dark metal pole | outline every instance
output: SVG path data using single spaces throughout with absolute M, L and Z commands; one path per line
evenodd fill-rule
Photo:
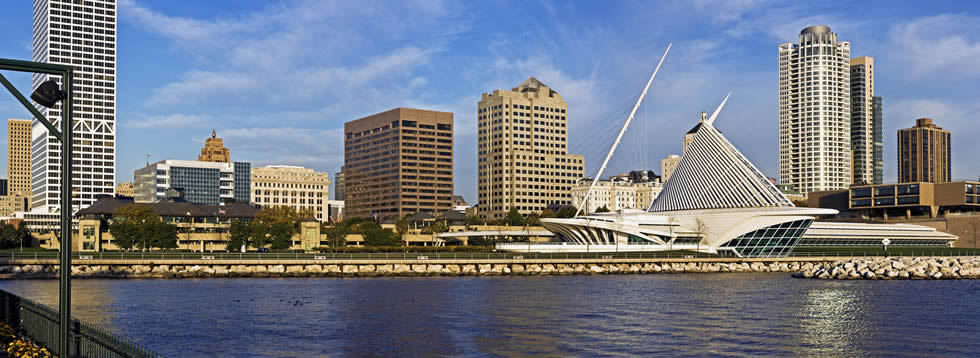
M 60 356 L 67 357 L 74 356 L 70 350 L 70 326 L 71 316 L 70 312 L 71 300 L 71 261 L 72 227 L 72 181 L 73 115 L 73 71 L 69 69 L 62 74 L 62 86 L 67 98 L 61 102 L 62 109 L 61 130 L 62 137 L 61 144 L 61 208 L 60 212 L 61 226 L 61 241 L 59 305 L 59 340 L 61 349 Z
M 49 130 L 50 134 L 61 142 L 62 163 L 61 178 L 61 232 L 60 249 L 59 329 L 58 352 L 60 356 L 67 357 L 72 356 L 70 350 L 70 302 L 71 244 L 72 230 L 71 226 L 72 168 L 72 152 L 73 72 L 72 66 L 6 59 L 0 59 L 0 69 L 58 76 L 62 77 L 62 88 L 66 95 L 65 99 L 61 101 L 62 109 L 61 132 L 24 97 L 4 76 L 0 73 L 0 83 L 40 122 Z

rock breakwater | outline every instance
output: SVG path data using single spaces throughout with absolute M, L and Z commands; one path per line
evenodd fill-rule
M 980 279 L 980 257 L 907 257 L 885 258 L 855 258 L 816 265 L 795 274 L 794 277 L 803 278 L 836 279 Z
M 202 263 L 186 264 L 73 264 L 71 275 L 75 278 L 195 278 L 218 277 L 356 277 L 379 276 L 447 276 L 610 274 L 696 273 L 733 272 L 798 272 L 812 268 L 816 264 L 830 264 L 826 262 L 786 261 L 725 261 L 619 262 L 608 260 L 604 262 L 462 262 L 381 261 L 369 263 L 305 263 L 287 262 L 263 264 L 206 264 Z M 0 264 L 0 275 L 13 279 L 36 279 L 57 277 L 59 270 L 57 264 Z

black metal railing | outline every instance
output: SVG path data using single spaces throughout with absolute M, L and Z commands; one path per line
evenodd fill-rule
M 0 289 L 0 312 L 2 319 L 6 322 L 17 332 L 60 357 L 161 357 L 163 356 L 97 326 L 72 318 L 68 354 L 62 354 L 63 350 L 58 345 L 58 330 L 59 316 L 57 311 L 51 308 Z

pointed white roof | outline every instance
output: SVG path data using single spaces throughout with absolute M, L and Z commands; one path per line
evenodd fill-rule
M 656 212 L 683 210 L 772 207 L 793 207 L 792 202 L 771 182 L 714 127 L 713 123 L 718 111 L 709 120 L 701 122 L 694 139 L 662 191 L 647 211 Z

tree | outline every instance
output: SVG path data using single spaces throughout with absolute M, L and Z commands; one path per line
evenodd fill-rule
M 595 212 L 596 213 L 603 213 L 610 212 L 609 208 L 605 205 L 603 206 L 598 208 Z
M 32 237 L 30 232 L 24 224 L 22 224 L 17 226 L 16 230 L 16 234 L 17 242 L 21 247 L 26 246 L 30 246 Z
M 147 223 L 148 245 L 151 247 L 156 247 L 162 249 L 175 249 L 178 247 L 177 236 L 177 227 L 172 224 L 159 221 L 154 221 L 156 222 Z
M 113 219 L 127 221 L 134 223 L 146 223 L 160 220 L 160 218 L 153 210 L 150 206 L 132 203 L 123 206 L 118 209 L 114 215 Z
M 468 226 L 472 226 L 481 225 L 484 223 L 482 219 L 478 216 L 477 215 L 473 215 L 466 218 L 466 223 Z
M 426 227 L 422 231 L 426 234 L 437 234 L 444 233 L 449 231 L 449 227 L 447 225 L 444 221 L 435 221 L 430 225 Z
M 129 250 L 133 248 L 140 235 L 139 230 L 136 225 L 128 221 L 122 220 L 114 220 L 109 226 L 110 233 L 113 237 L 115 245 L 120 248 L 125 250 Z
M 243 220 L 236 220 L 231 223 L 229 229 L 230 237 L 226 247 L 228 251 L 239 251 L 244 246 L 249 246 L 251 239 L 251 231 L 250 224 Z
M 533 213 L 529 215 L 525 221 L 525 224 L 528 225 L 533 226 L 537 226 L 541 225 L 539 214 Z
M 695 222 L 695 230 L 698 235 L 698 241 L 697 250 L 700 251 L 700 244 L 704 237 L 707 232 L 707 226 L 705 222 L 701 218 L 697 218 Z
M 809 207 L 808 202 L 808 201 L 805 197 L 804 199 L 796 200 L 791 201 L 793 202 L 794 206 L 799 207 Z
M 24 239 L 22 236 L 24 231 L 11 224 L 4 222 L 0 222 L 0 248 L 11 248 L 16 247 L 22 244 Z
M 576 213 L 576 209 L 568 207 L 563 207 L 558 210 L 556 214 L 557 219 L 558 218 L 572 218 L 574 217 Z
M 524 226 L 524 217 L 518 212 L 516 208 L 511 208 L 507 214 L 505 220 L 506 224 L 513 226 Z
M 272 207 L 267 207 L 263 208 L 257 212 L 253 220 L 255 222 L 268 225 L 283 222 L 291 224 L 294 224 L 303 217 L 293 208 L 288 206 L 274 206 Z
M 284 250 L 289 249 L 292 245 L 292 237 L 296 230 L 294 225 L 286 222 L 278 222 L 271 225 L 269 229 L 269 234 L 271 241 L 271 250 Z
M 669 237 L 667 238 L 668 242 L 668 251 L 672 251 L 672 245 L 674 241 L 674 236 L 675 224 L 677 219 L 673 216 L 668 216 L 667 221 L 668 229 L 669 233 Z
M 404 235 L 408 232 L 410 224 L 410 215 L 406 215 L 399 218 L 396 222 L 396 230 L 399 235 Z
M 485 236 L 478 236 L 468 239 L 468 245 L 475 246 L 483 246 L 490 247 L 495 244 L 495 240 L 486 238 Z
M 364 237 L 364 246 L 401 246 L 401 241 L 396 237 L 394 232 L 390 229 L 385 229 L 376 223 L 368 221 L 358 224 L 357 231 Z
M 254 221 L 249 224 L 249 237 L 251 238 L 250 243 L 252 247 L 257 249 L 266 247 L 270 243 L 269 234 L 270 225 L 259 223 Z
M 305 208 L 301 208 L 298 210 L 296 210 L 297 220 L 305 219 L 310 218 L 316 218 L 316 214 L 312 209 L 303 207 Z
M 540 218 L 553 218 L 557 217 L 557 213 L 554 211 L 550 209 L 543 209 L 538 216 Z
M 116 212 L 109 227 L 111 233 L 117 246 L 126 250 L 138 247 L 145 250 L 153 247 L 153 237 L 160 221 L 160 217 L 153 211 L 151 207 L 134 203 L 125 205 L 119 208 Z M 174 243 L 176 243 L 176 227 L 174 227 Z M 163 227 L 159 225 L 161 232 L 163 232 Z
M 349 226 L 343 223 L 338 223 L 324 231 L 325 233 L 330 247 L 341 247 L 346 246 L 346 237 L 349 233 Z

